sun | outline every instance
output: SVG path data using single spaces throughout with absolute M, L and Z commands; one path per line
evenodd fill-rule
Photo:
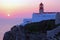
M 22 9 L 26 7 L 28 4 L 29 6 L 29 1 L 27 0 L 1 0 L 0 5 L 2 10 L 6 12 L 5 14 L 7 14 L 7 16 L 12 16 L 12 14 L 15 14 L 11 12 L 14 12 L 16 10 Z
M 9 17 L 10 15 L 11 14 L 6 15 Z

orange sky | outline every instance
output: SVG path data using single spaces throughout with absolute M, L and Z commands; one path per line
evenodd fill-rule
M 34 12 L 38 12 L 39 4 L 39 3 L 43 2 L 45 11 L 60 11 L 60 7 L 59 9 L 60 5 L 59 7 L 60 3 L 59 5 L 60 1 L 60 0 L 0 0 L 0 13 L 2 16 L 3 17 L 7 17 L 8 15 L 9 14 L 11 18 L 18 17 L 18 16 L 21 17 L 25 16 L 27 17 L 31 17 L 32 13 Z M 26 16 L 26 15 L 30 14 L 30 16 Z

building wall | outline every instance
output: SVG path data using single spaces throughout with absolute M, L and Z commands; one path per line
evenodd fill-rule
M 23 26 L 27 24 L 27 23 L 31 23 L 32 21 L 31 20 L 33 19 L 29 18 L 30 19 L 26 18 L 28 19 L 23 19 L 23 23 L 20 25 L 24 25 Z
M 32 15 L 32 22 L 37 22 L 50 19 L 55 19 L 56 17 L 55 18 L 56 14 L 56 13 L 51 14 L 47 14 L 41 13 L 43 14 L 36 14 L 38 13 Z
M 45 12 L 47 13 L 40 13 L 42 14 L 38 13 L 33 13 L 32 18 L 28 19 L 24 19 L 22 25 L 24 25 L 28 23 L 35 22 L 39 22 L 44 20 L 55 19 L 56 19 L 56 13 L 58 12 L 51 12 L 53 13 L 49 12 Z

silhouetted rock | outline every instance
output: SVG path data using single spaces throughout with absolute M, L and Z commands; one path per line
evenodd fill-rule
M 47 31 L 53 30 L 54 29 L 58 26 L 60 25 L 55 25 L 55 20 L 53 19 L 50 20 L 46 20 L 39 22 L 29 23 L 24 26 L 22 25 L 16 25 L 12 27 L 10 31 L 5 33 L 4 36 L 3 40 L 48 40 L 47 37 Z M 51 39 L 52 39 L 52 38 L 51 37 Z
M 26 28 L 24 29 L 29 31 L 30 29 L 31 32 L 34 31 L 36 32 L 37 30 L 37 32 L 42 30 L 43 31 L 47 30 L 51 30 L 57 27 L 55 25 L 55 20 L 44 20 L 44 21 L 31 23 L 30 24 L 26 24 L 24 27 Z
M 53 37 L 56 38 L 56 40 L 60 40 L 60 32 L 58 33 Z
M 9 31 L 5 33 L 4 36 L 3 40 L 15 40 L 15 37 L 11 31 Z
M 21 40 L 20 34 L 21 36 L 19 28 L 17 27 L 19 26 L 13 26 L 10 31 L 6 32 L 4 35 L 4 36 L 3 40 L 19 40 L 17 39 Z
M 57 27 L 55 25 L 55 20 L 51 19 L 53 20 L 45 20 L 40 22 L 36 22 L 27 24 L 24 26 L 26 38 L 26 40 L 34 39 L 37 40 L 47 40 L 47 31 L 50 30 L 51 30 Z M 32 38 L 30 38 L 31 35 Z M 36 35 L 37 35 L 37 36 L 36 37 Z

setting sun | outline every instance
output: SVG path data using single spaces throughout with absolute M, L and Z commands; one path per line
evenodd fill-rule
M 10 14 L 14 14 L 15 13 L 11 13 L 11 12 L 16 10 L 20 8 L 23 8 L 29 3 L 28 0 L 0 0 L 0 8 L 3 9 L 1 10 L 6 12 L 3 14 L 7 14 L 7 16 L 10 16 Z M 9 13 L 9 14 L 8 15 L 8 13 Z
M 53 15 L 55 15 L 58 12 L 59 15 L 59 12 L 60 12 L 60 0 L 0 0 L 0 40 L 4 40 L 8 38 L 8 40 L 11 39 L 7 37 L 7 36 L 11 36 L 6 34 L 6 36 L 5 36 L 5 33 L 8 33 L 9 34 L 7 31 L 12 32 L 10 31 L 12 27 L 14 27 L 14 24 L 15 26 L 20 26 L 22 24 L 23 25 L 29 22 L 30 23 L 30 22 L 33 22 L 36 21 L 36 22 L 39 21 L 40 22 L 40 20 L 46 19 L 46 20 L 49 19 L 50 22 L 50 18 L 52 18 L 53 20 L 52 21 L 56 20 L 57 18 L 55 19 L 55 17 Z M 52 33 L 50 33 L 51 31 L 48 34 L 49 37 L 54 37 L 53 32 L 56 29 L 52 30 Z M 43 13 L 41 14 L 41 17 L 40 17 L 40 14 L 41 12 L 39 13 L 39 11 L 42 11 L 41 9 L 43 9 Z M 40 5 L 39 5 L 42 2 L 43 3 L 43 7 L 41 6 L 41 8 L 39 8 L 40 7 Z M 44 35 L 41 38 L 44 36 L 45 38 L 44 39 L 47 38 L 45 36 L 48 36 L 43 33 Z M 50 17 L 50 12 L 52 14 L 51 17 Z M 23 38 L 23 40 L 25 40 L 26 37 Z M 16 38 L 15 40 L 18 38 L 19 39 L 19 37 Z M 13 35 L 13 36 L 16 36 L 16 35 Z M 52 40 L 56 38 L 51 39 Z M 44 25 L 46 24 L 43 23 Z M 49 34 L 51 34 L 50 36 Z M 50 38 L 48 38 L 49 40 Z M 42 19 L 39 19 L 42 18 Z M 60 22 L 58 19 L 59 22 Z M 34 36 L 35 34 L 33 35 Z M 20 35 L 23 36 L 23 35 Z M 35 35 L 38 36 L 38 35 Z M 38 39 L 38 38 L 35 38 Z M 46 14 L 47 13 L 47 15 Z M 47 16 L 49 16 L 47 17 Z M 38 20 L 36 21 L 36 20 Z M 50 27 L 50 28 L 52 28 Z M 4 37 L 6 37 L 4 38 Z M 12 38 L 12 39 L 14 39 Z M 39 9 L 40 9 L 40 10 Z M 55 12 L 56 12 L 56 13 Z M 49 14 L 48 14 L 49 13 Z M 54 13 L 55 13 L 55 14 Z M 46 17 L 45 17 L 46 16 Z M 56 17 L 57 17 L 57 16 Z M 53 18 L 54 18 L 54 19 Z M 50 23 L 49 23 L 50 24 Z M 53 23 L 54 24 L 54 23 Z M 49 25 L 48 25 L 49 26 Z M 55 26 L 55 25 L 54 25 Z M 23 29 L 24 30 L 24 29 Z M 59 31 L 59 30 L 58 30 Z M 44 31 L 45 32 L 45 31 Z M 54 32 L 55 33 L 55 32 Z M 18 36 L 18 35 L 17 35 Z M 21 37 L 22 38 L 22 37 Z
M 10 14 L 7 15 L 10 16 Z

